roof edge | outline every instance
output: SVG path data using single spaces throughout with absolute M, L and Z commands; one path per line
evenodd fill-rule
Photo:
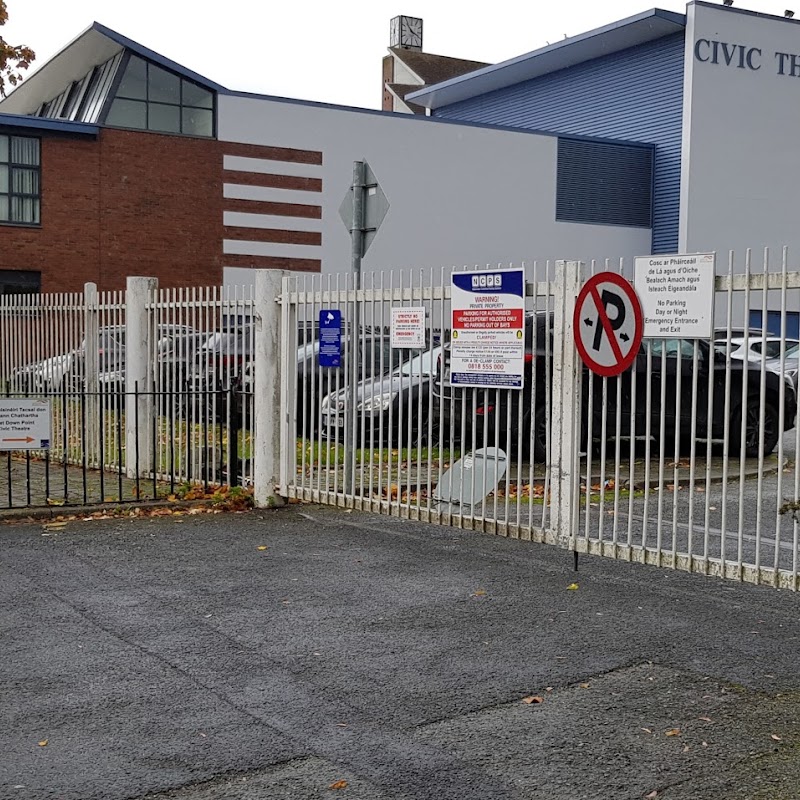
M 97 136 L 100 131 L 100 125 L 56 119 L 23 115 L 9 114 L 0 111 L 0 127 L 4 126 L 40 130 L 48 130 L 58 132 Z
M 134 53 L 190 80 L 200 84 L 213 91 L 220 92 L 228 91 L 225 87 L 144 46 L 135 41 L 100 23 L 95 21 L 89 30 L 94 30 Z
M 408 96 L 409 100 L 429 108 L 436 107 L 431 100 L 437 93 L 458 87 L 464 87 L 467 82 L 482 79 L 540 57 L 555 53 L 635 24 L 655 19 L 660 20 L 677 27 L 686 28 L 686 15 L 657 8 L 653 8 L 646 11 L 588 31 L 493 65 L 488 66 L 434 85 L 426 87 Z M 484 93 L 482 89 L 473 96 Z

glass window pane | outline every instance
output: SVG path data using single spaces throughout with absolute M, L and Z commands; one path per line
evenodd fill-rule
M 182 112 L 183 118 L 183 125 L 182 130 L 184 134 L 188 134 L 209 137 L 213 136 L 213 111 L 190 108 L 183 108 Z
M 38 198 L 11 197 L 11 221 L 32 224 L 38 224 L 39 220 L 39 202 Z
M 39 192 L 39 174 L 38 170 L 24 169 L 16 168 L 11 170 L 11 191 L 15 193 L 38 196 Z
M 9 167 L 6 165 L 0 165 L 0 192 L 8 193 L 9 189 Z
M 157 103 L 149 103 L 149 130 L 160 131 L 175 133 L 180 133 L 180 110 L 178 106 L 165 105 Z
M 136 56 L 131 56 L 124 75 L 117 90 L 117 96 L 132 99 L 138 99 L 145 100 L 147 87 L 147 67 L 146 62 Z
M 0 196 L 0 221 L 9 221 L 9 198 L 6 196 Z
M 38 139 L 27 137 L 11 137 L 11 163 L 20 164 L 39 166 L 39 143 Z
M 180 80 L 177 76 L 150 63 L 149 68 L 148 91 L 148 99 L 152 101 L 162 102 L 180 105 Z
M 210 109 L 213 107 L 213 96 L 211 92 L 186 80 L 182 81 L 183 92 L 182 103 L 185 105 Z
M 0 162 L 8 162 L 9 154 L 9 136 L 0 136 Z
M 112 105 L 106 120 L 106 125 L 140 129 L 147 129 L 147 108 L 146 103 L 134 100 L 116 99 Z

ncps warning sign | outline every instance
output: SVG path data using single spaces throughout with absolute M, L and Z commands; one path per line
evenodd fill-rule
M 452 277 L 451 298 L 452 320 L 450 378 L 451 385 L 487 388 L 522 388 L 524 383 L 525 345 L 524 337 L 525 291 L 524 270 L 517 269 L 480 272 L 453 273 Z
M 49 399 L 17 398 L 0 398 L 0 450 L 22 450 L 45 449 L 50 447 L 51 427 L 51 411 Z

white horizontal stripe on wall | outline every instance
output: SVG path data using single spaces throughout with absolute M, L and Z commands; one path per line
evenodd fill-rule
M 280 215 L 258 214 L 229 211 L 223 211 L 223 225 L 249 228 L 272 229 L 299 231 L 322 231 L 322 220 Z
M 278 202 L 283 203 L 297 203 L 311 205 L 321 205 L 322 193 L 266 187 L 252 186 L 225 183 L 223 187 L 223 198 Z
M 224 169 L 266 174 L 278 174 L 299 177 L 322 178 L 322 166 L 316 165 L 246 157 L 224 155 Z
M 318 259 L 322 258 L 322 248 L 318 246 L 300 245 L 264 242 L 254 242 L 224 239 L 223 244 L 223 254 L 240 255 L 283 257 Z

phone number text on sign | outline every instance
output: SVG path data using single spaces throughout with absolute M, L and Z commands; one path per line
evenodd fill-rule
M 451 299 L 452 323 L 450 384 L 454 386 L 467 386 L 485 388 L 522 388 L 524 381 L 524 299 L 525 283 L 523 270 L 504 270 L 504 271 L 456 273 L 452 275 Z

